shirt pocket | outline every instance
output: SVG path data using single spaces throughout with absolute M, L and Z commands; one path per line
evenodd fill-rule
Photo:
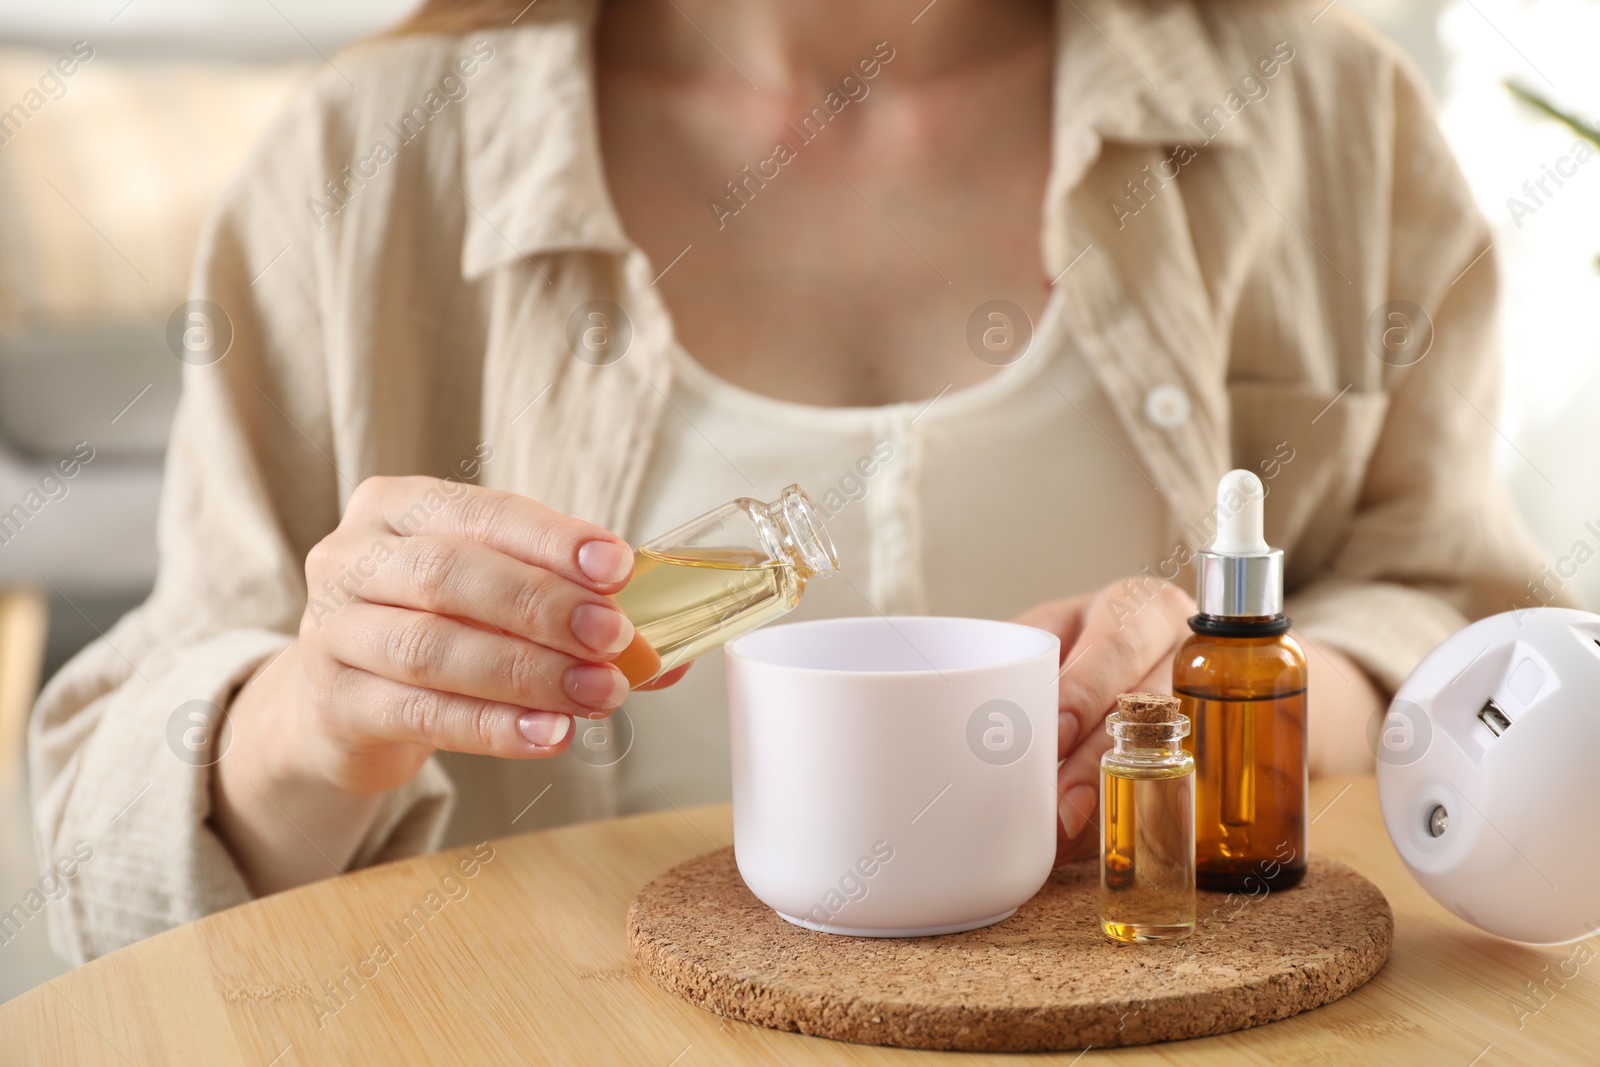
M 1231 453 L 1235 466 L 1255 471 L 1266 487 L 1265 519 L 1268 543 L 1286 550 L 1286 587 L 1294 591 L 1328 571 L 1347 537 L 1357 509 L 1369 459 L 1381 433 L 1389 405 L 1387 392 L 1350 389 L 1338 394 L 1299 383 L 1240 381 L 1229 384 Z

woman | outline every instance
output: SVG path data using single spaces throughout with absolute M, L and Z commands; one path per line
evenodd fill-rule
M 1287 549 L 1291 613 L 1312 649 L 1314 770 L 1367 766 L 1366 723 L 1423 652 L 1472 617 L 1509 607 L 1538 563 L 1490 471 L 1495 272 L 1487 234 L 1406 66 L 1340 9 L 1130 0 L 915 4 L 434 0 L 402 31 L 337 58 L 290 107 L 223 201 L 199 256 L 195 295 L 219 332 L 198 339 L 171 448 L 160 577 L 151 600 L 65 669 L 41 700 L 33 746 L 41 842 L 50 856 L 81 837 L 96 851 L 56 915 L 58 946 L 78 960 L 255 895 L 435 846 L 559 821 L 725 797 L 726 749 L 717 670 L 702 665 L 672 689 L 627 698 L 632 742 L 587 743 L 627 692 L 610 661 L 632 630 L 605 598 L 626 583 L 636 542 L 726 499 L 806 484 L 829 511 L 848 581 L 815 584 L 801 615 L 920 612 L 1020 617 L 1061 634 L 1061 855 L 1092 847 L 1101 720 L 1120 690 L 1163 688 L 1192 603 L 1187 552 L 1207 540 L 1215 478 L 1237 464 L 1267 481 L 1271 541 Z

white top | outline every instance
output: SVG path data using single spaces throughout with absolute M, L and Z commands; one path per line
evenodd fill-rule
M 635 545 L 738 496 L 774 500 L 788 483 L 800 484 L 821 510 L 838 552 L 841 574 L 809 582 L 799 607 L 777 623 L 873 613 L 958 615 L 1007 619 L 1040 602 L 1087 592 L 1161 561 L 1165 504 L 1132 463 L 1133 448 L 1084 361 L 1071 348 L 1054 294 L 1026 354 L 976 386 L 947 392 L 936 399 L 875 407 L 834 408 L 792 403 L 748 391 L 716 376 L 679 348 L 670 402 L 627 537 Z M 676 687 L 632 695 L 623 708 L 634 740 L 618 767 L 623 812 L 726 800 L 730 790 L 723 656 L 720 650 L 701 658 Z

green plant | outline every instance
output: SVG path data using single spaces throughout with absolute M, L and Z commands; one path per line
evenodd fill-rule
M 1573 113 L 1562 109 L 1535 91 L 1520 85 L 1508 81 L 1503 83 L 1516 98 L 1548 117 L 1566 126 L 1580 137 L 1596 146 L 1600 151 L 1600 129 Z M 1596 266 L 1600 269 L 1600 255 L 1596 255 Z

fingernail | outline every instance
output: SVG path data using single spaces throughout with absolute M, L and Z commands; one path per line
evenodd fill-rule
M 583 603 L 574 608 L 570 621 L 570 627 L 575 637 L 587 647 L 602 655 L 614 655 L 624 650 L 632 641 L 635 632 L 632 623 L 622 611 L 606 605 L 591 603 Z
M 629 685 L 624 675 L 612 666 L 578 665 L 568 669 L 564 677 L 564 685 L 567 693 L 574 701 L 592 708 L 607 709 L 621 706 L 629 692 Z
M 1059 803 L 1059 813 L 1066 836 L 1070 839 L 1076 839 L 1093 819 L 1095 805 L 1098 799 L 1097 790 L 1092 786 L 1080 784 L 1068 789 Z
M 1061 752 L 1069 752 L 1076 743 L 1081 727 L 1077 717 L 1073 712 L 1063 711 L 1059 713 L 1058 724 L 1059 737 L 1058 746 Z
M 581 546 L 578 555 L 579 566 L 586 576 L 597 583 L 613 584 L 627 580 L 632 570 L 632 553 L 628 547 L 613 541 L 593 540 Z
M 518 730 L 528 742 L 541 747 L 555 747 L 567 736 L 572 724 L 571 718 L 564 714 L 542 711 L 525 711 L 518 718 Z

